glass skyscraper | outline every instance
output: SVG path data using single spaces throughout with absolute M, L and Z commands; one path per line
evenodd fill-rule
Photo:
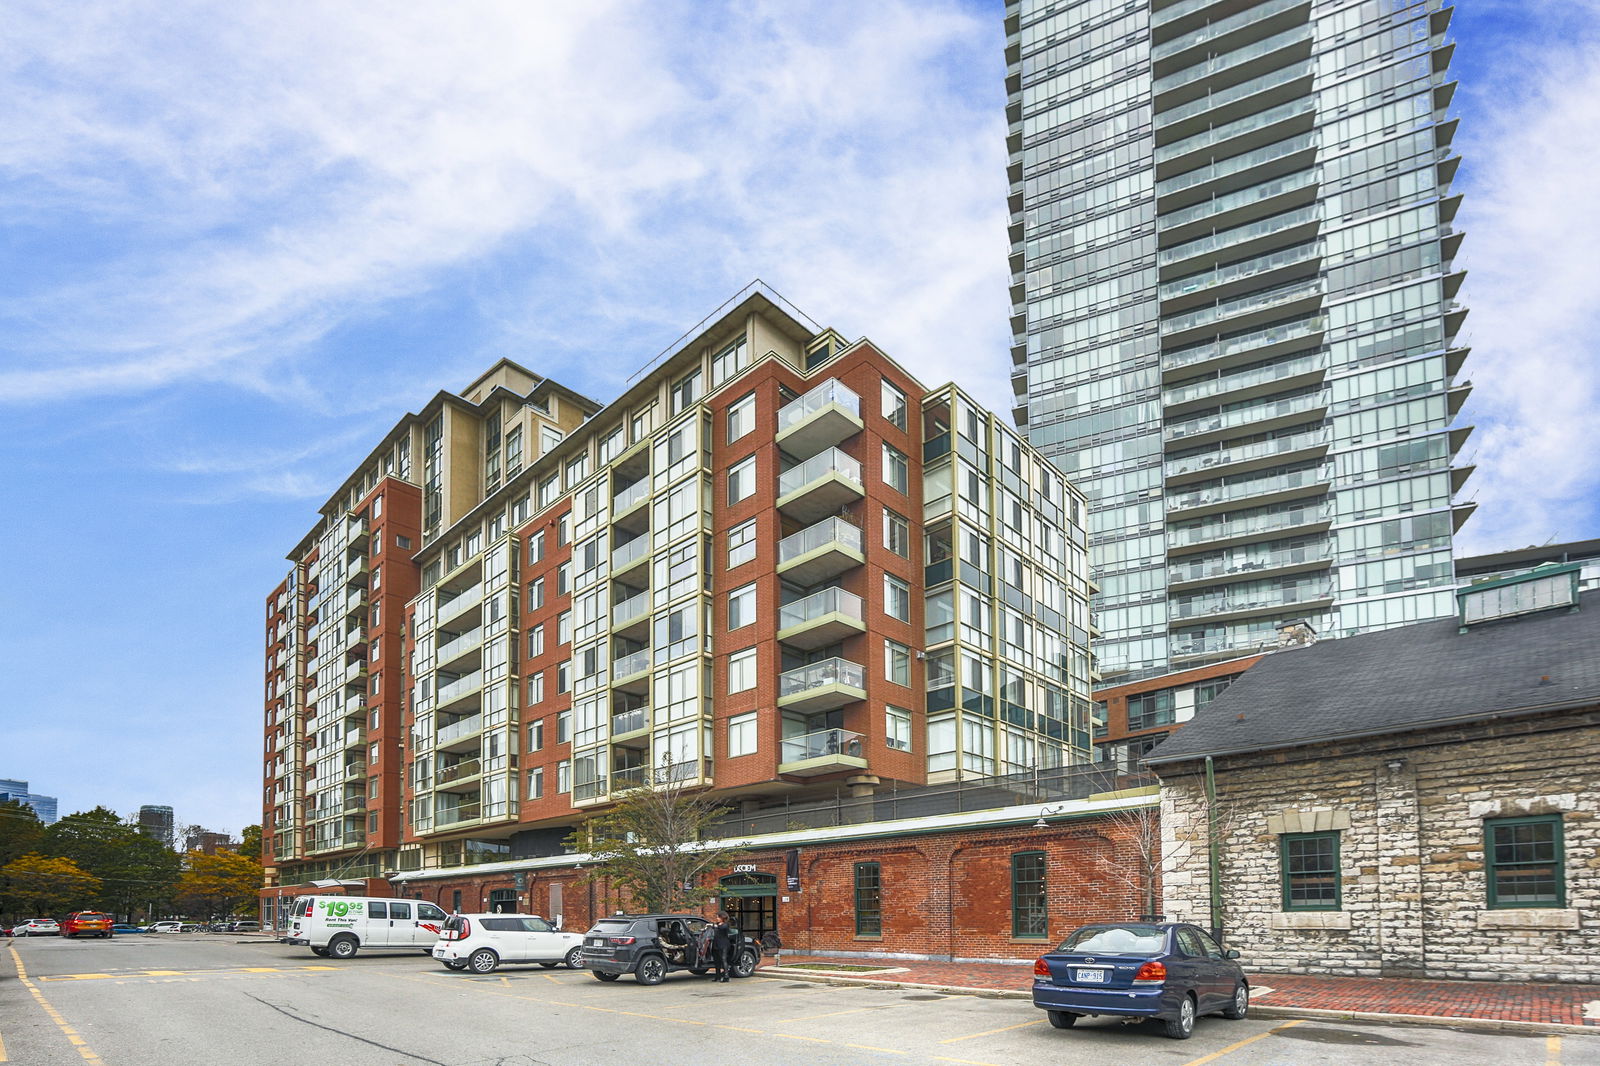
M 1019 425 L 1091 499 L 1091 566 L 1099 585 L 1097 658 L 1103 676 L 1137 676 L 1233 655 L 1272 640 L 1279 623 L 1304 619 L 1323 636 L 1345 635 L 1452 613 L 1452 537 L 1472 508 L 1454 501 L 1471 468 L 1454 462 L 1470 429 L 1452 424 L 1470 386 L 1455 380 L 1464 360 L 1456 211 L 1448 26 L 1453 9 L 1441 0 L 1008 0 L 1006 8 L 1014 387 Z

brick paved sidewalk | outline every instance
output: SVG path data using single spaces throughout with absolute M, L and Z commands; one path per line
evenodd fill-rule
M 1249 972 L 1255 987 L 1266 990 L 1254 1002 L 1261 1007 L 1326 1011 L 1364 1015 L 1394 1015 L 1585 1026 L 1600 1032 L 1600 985 L 1511 983 L 1311 976 Z M 1031 997 L 1032 965 L 1000 963 L 950 963 L 793 955 L 785 951 L 780 961 L 783 968 L 811 963 L 841 965 L 883 965 L 892 972 L 868 973 L 841 970 L 828 976 L 861 981 L 936 986 L 971 992 Z M 765 961 L 762 971 L 776 977 L 773 960 Z

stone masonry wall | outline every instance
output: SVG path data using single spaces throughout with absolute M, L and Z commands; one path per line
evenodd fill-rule
M 1498 980 L 1600 982 L 1600 716 L 1600 707 L 1577 711 L 1216 760 L 1224 931 L 1248 965 L 1268 971 Z M 1484 819 L 1561 813 L 1565 863 L 1564 908 L 1489 908 L 1484 856 Z M 1165 906 L 1169 919 L 1211 925 L 1204 773 L 1199 763 L 1161 767 Z M 1280 875 L 1279 834 L 1339 830 L 1342 906 L 1339 911 L 1284 911 Z

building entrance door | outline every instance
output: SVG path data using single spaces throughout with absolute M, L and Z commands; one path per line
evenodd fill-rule
M 767 932 L 778 932 L 778 888 L 776 875 L 760 873 L 740 873 L 721 878 L 719 884 L 722 909 L 728 913 L 731 923 L 747 935 L 760 941 Z

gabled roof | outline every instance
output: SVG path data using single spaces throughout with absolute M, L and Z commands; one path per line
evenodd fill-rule
M 1467 633 L 1451 618 L 1338 639 L 1266 656 L 1190 721 L 1153 750 L 1144 761 L 1156 765 L 1214 755 L 1246 753 L 1363 736 L 1390 734 L 1503 716 L 1600 704 L 1600 589 L 1580 594 L 1578 610 L 1558 609 L 1473 626 Z

